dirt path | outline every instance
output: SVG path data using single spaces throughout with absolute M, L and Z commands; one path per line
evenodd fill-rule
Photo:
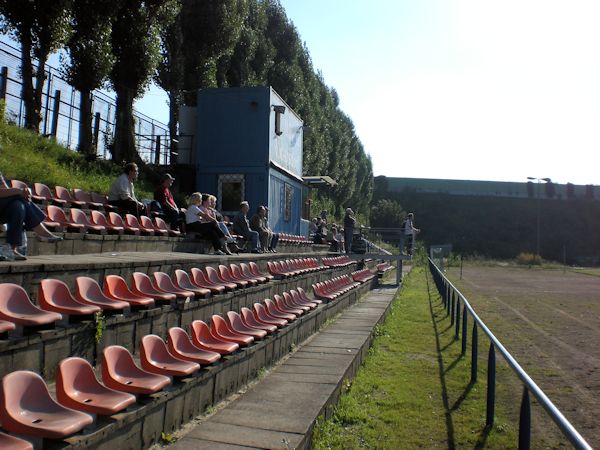
M 600 448 L 600 366 L 600 278 L 562 271 L 493 267 L 466 267 L 463 272 L 463 279 L 458 281 L 458 272 L 450 269 L 450 276 L 474 306 L 477 312 L 525 369 L 592 446 Z M 544 419 L 537 427 L 539 433 L 548 425 Z

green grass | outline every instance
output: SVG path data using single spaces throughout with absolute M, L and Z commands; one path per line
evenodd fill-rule
M 7 180 L 14 178 L 29 183 L 40 182 L 50 186 L 60 185 L 69 188 L 78 188 L 90 191 L 106 193 L 111 183 L 121 172 L 121 167 L 109 161 L 100 160 L 89 162 L 76 152 L 68 149 L 53 140 L 27 130 L 16 127 L 0 120 L 0 169 Z M 136 184 L 136 193 L 139 198 L 151 198 L 152 187 L 141 181 Z
M 507 419 L 501 407 L 497 405 L 495 423 L 489 430 L 485 428 L 486 373 L 483 356 L 487 349 L 487 342 L 480 341 L 480 369 L 477 383 L 470 385 L 470 344 L 466 358 L 460 356 L 460 341 L 454 340 L 454 331 L 432 286 L 428 285 L 426 274 L 422 266 L 414 269 L 405 279 L 405 285 L 394 301 L 391 312 L 384 324 L 377 329 L 377 335 L 368 357 L 352 383 L 347 383 L 348 389 L 342 396 L 331 419 L 319 422 L 315 428 L 313 446 L 317 449 L 342 448 L 384 448 L 397 449 L 428 448 L 517 448 L 517 434 L 515 422 Z M 499 375 L 508 369 L 499 364 Z

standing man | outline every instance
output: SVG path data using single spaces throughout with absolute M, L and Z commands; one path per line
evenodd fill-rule
M 129 163 L 124 166 L 124 173 L 119 176 L 111 185 L 108 194 L 108 203 L 117 207 L 122 211 L 134 215 L 139 218 L 140 215 L 146 215 L 146 209 L 145 205 L 137 200 L 134 191 L 134 181 L 136 181 L 138 177 L 138 166 L 134 163 Z
M 414 213 L 409 213 L 406 219 L 403 223 L 401 229 L 401 233 L 400 250 L 402 255 L 404 250 L 404 246 L 406 245 L 407 255 L 411 256 L 413 255 L 414 243 L 415 235 L 421 231 L 414 227 Z
M 351 251 L 352 243 L 353 231 L 356 221 L 353 210 L 347 207 L 344 219 L 344 231 L 345 253 L 350 255 Z
M 251 243 L 252 253 L 262 253 L 258 247 L 259 235 L 256 231 L 251 230 L 249 222 L 247 218 L 247 214 L 249 210 L 249 204 L 246 200 L 240 203 L 240 212 L 234 217 L 233 222 L 233 230 L 235 234 L 243 236 L 245 239 Z

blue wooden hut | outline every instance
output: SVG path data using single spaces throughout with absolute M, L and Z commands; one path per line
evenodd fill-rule
M 303 121 L 271 87 L 245 87 L 205 89 L 199 91 L 196 112 L 196 127 L 194 139 L 194 161 L 196 168 L 196 186 L 199 192 L 214 193 L 218 199 L 218 208 L 225 214 L 234 214 L 238 211 L 240 201 L 249 200 L 252 215 L 260 204 L 268 206 L 270 227 L 276 231 L 300 235 L 302 201 Z

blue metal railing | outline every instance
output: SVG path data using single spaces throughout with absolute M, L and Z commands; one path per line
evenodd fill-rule
M 488 355 L 487 386 L 486 426 L 491 426 L 494 420 L 495 402 L 496 358 L 496 350 L 502 356 L 523 384 L 523 392 L 521 400 L 519 422 L 519 441 L 518 448 L 522 450 L 530 449 L 531 443 L 531 412 L 530 393 L 534 396 L 563 434 L 576 449 L 588 449 L 592 448 L 512 356 L 478 316 L 466 298 L 448 279 L 440 270 L 430 258 L 429 268 L 437 289 L 441 296 L 445 308 L 451 320 L 451 325 L 455 325 L 455 337 L 458 338 L 462 330 L 461 350 L 464 356 L 467 349 L 468 318 L 469 314 L 473 319 L 471 354 L 471 382 L 477 382 L 478 344 L 478 328 L 491 340 Z

